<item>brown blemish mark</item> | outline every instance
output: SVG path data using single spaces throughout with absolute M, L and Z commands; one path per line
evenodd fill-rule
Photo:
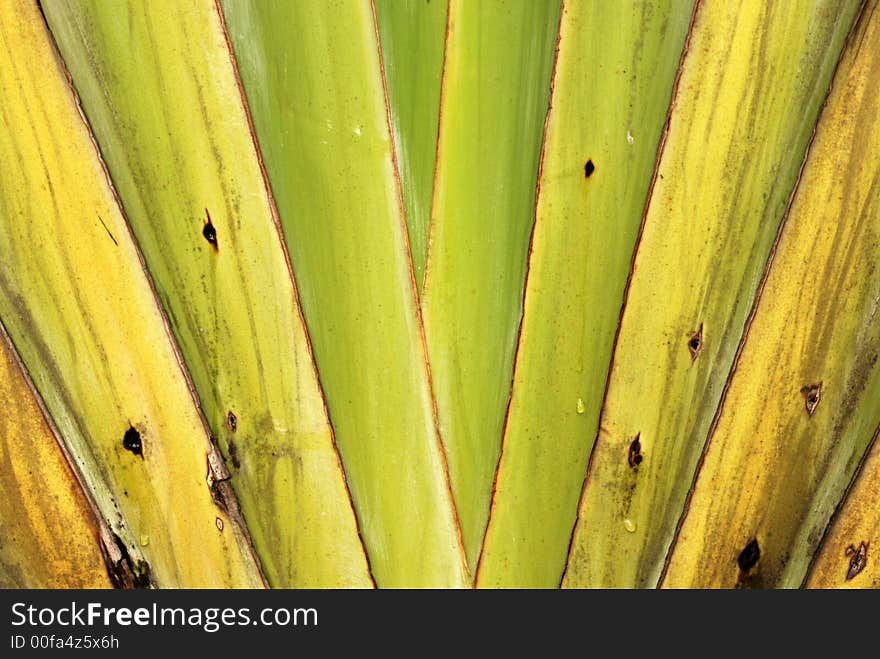
M 638 433 L 629 445 L 627 461 L 629 466 L 635 470 L 640 465 L 643 460 L 643 456 L 641 452 L 640 433 Z
M 224 529 L 224 525 L 223 521 L 220 517 L 216 517 L 215 519 L 215 523 L 217 528 L 221 533 Z
M 850 558 L 849 564 L 845 580 L 849 581 L 859 574 L 866 567 L 867 561 L 868 543 L 863 541 L 856 549 L 852 544 L 845 550 L 845 555 Z
M 703 325 L 701 324 L 698 330 L 689 334 L 688 337 L 687 347 L 691 357 L 691 361 L 694 362 L 701 352 L 703 345 L 703 339 L 702 335 L 703 331 Z
M 236 432 L 237 428 L 237 418 L 235 414 L 230 410 L 227 416 L 227 426 L 232 433 Z
M 118 247 L 118 242 L 110 231 L 106 224 L 103 220 L 99 213 L 97 214 L 97 218 L 115 245 Z
M 203 237 L 211 244 L 215 251 L 219 251 L 216 229 L 212 222 L 210 214 L 207 208 L 205 208 L 206 220 L 202 232 Z
M 140 456 L 143 460 L 143 442 L 139 431 L 134 426 L 130 424 L 129 428 L 125 431 L 122 442 L 123 447 L 135 455 Z
M 224 482 L 229 480 L 231 476 L 216 446 L 212 440 L 210 449 L 207 455 L 207 469 L 206 480 L 213 502 L 222 510 L 228 512 L 230 504 L 228 485 Z
M 750 541 L 740 553 L 737 559 L 737 563 L 740 570 L 745 573 L 749 572 L 758 562 L 760 558 L 760 547 L 756 538 Z
M 235 469 L 239 469 L 241 465 L 239 459 L 237 455 L 237 447 L 235 443 L 231 439 L 228 443 L 228 451 L 229 457 Z
M 820 401 L 822 384 L 820 381 L 818 384 L 806 385 L 801 388 L 800 392 L 804 398 L 806 411 L 809 417 L 812 417 Z
M 593 174 L 595 170 L 595 166 L 592 160 L 588 159 L 584 166 L 584 170 L 585 178 L 590 178 L 592 174 Z
M 118 535 L 108 531 L 110 538 L 102 537 L 101 550 L 110 580 L 114 587 L 118 589 L 146 589 L 152 587 L 151 570 L 149 563 L 144 560 L 132 561 L 126 546 Z

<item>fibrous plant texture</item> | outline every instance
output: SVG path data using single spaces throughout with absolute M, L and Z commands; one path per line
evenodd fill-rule
M 795 0 L 773 3 L 708 0 L 332 0 L 317 2 L 274 0 L 22 0 L 0 3 L 0 526 L 0 587 L 558 588 L 712 588 L 879 587 L 880 465 L 880 26 L 879 0 Z

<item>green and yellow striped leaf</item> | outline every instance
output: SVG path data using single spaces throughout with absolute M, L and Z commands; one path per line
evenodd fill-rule
M 4 412 L 0 419 L 0 588 L 109 588 L 112 584 L 100 549 L 102 527 L 87 499 L 55 433 L 2 325 L 0 325 L 0 404 Z
M 871 443 L 871 447 L 852 484 L 840 508 L 836 513 L 811 564 L 804 585 L 808 588 L 852 588 L 875 589 L 880 588 L 880 564 L 876 559 L 876 551 L 880 541 L 880 518 L 877 513 L 876 503 L 880 497 L 880 445 L 877 439 L 880 434 L 879 426 Z
M 218 10 L 210 1 L 181 3 L 168 0 L 93 2 L 51 0 L 42 5 L 97 138 L 196 387 L 214 437 L 218 440 L 269 584 L 284 587 L 369 587 L 371 580 L 316 375 L 283 242 L 259 162 Z
M 669 126 L 635 259 L 600 420 L 600 430 L 590 460 L 564 583 L 568 587 L 655 587 L 765 266 L 843 43 L 860 6 L 857 0 L 800 0 L 782 3 L 732 3 L 721 0 L 703 0 L 696 11 L 669 121 Z
M 376 584 L 383 587 L 466 586 L 470 582 L 438 431 L 400 189 L 398 184 L 373 9 L 370 0 L 341 0 L 334 2 L 222 2 L 222 6 L 287 241 L 320 376 Z
M 446 39 L 447 0 L 374 0 L 375 12 L 379 30 L 382 58 L 394 138 L 415 280 L 420 289 L 423 282 L 432 199 L 440 106 L 440 91 Z
M 692 8 L 690 2 L 565 2 L 562 15 L 552 105 L 547 125 L 538 201 L 515 374 L 491 518 L 478 572 L 478 586 L 558 586 L 564 566 L 588 453 L 595 433 L 613 339 L 634 244 Z
M 130 557 L 138 583 L 160 586 L 259 587 L 264 582 L 220 459 L 197 407 L 179 356 L 153 290 L 37 6 L 19 2 L 0 5 L 0 163 L 15 163 L 0 172 L 0 316 L 100 511 Z
M 559 0 L 520 2 L 450 0 L 437 169 L 426 275 L 422 296 L 426 331 L 441 430 L 448 456 L 451 481 L 461 521 L 464 542 L 471 567 L 475 564 L 487 521 L 493 475 L 498 456 L 519 326 L 529 238 L 533 222 L 537 174 L 559 16 Z
M 831 515 L 844 492 L 880 420 L 880 325 L 876 317 L 880 288 L 880 164 L 870 155 L 880 153 L 880 66 L 880 14 L 866 11 L 844 54 L 779 239 L 772 262 L 705 453 L 662 584 L 669 587 L 799 587 Z M 756 559 L 742 553 L 752 544 Z

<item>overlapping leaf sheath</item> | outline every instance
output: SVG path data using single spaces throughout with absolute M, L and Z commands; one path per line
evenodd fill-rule
M 379 28 L 381 49 L 407 225 L 414 272 L 417 286 L 421 287 L 424 271 L 432 197 L 438 128 L 441 80 L 446 30 L 447 0 L 428 2 L 424 0 L 374 0 L 374 7 Z
M 68 83 L 35 3 L 0 3 L 0 162 L 5 163 L 0 176 L 0 315 L 102 515 L 126 549 L 138 582 L 166 586 L 260 586 L 263 581 L 239 517 L 234 496 L 223 481 L 224 470 L 194 400 L 166 323 Z
M 804 0 L 782 3 L 738 3 L 704 0 L 697 9 L 671 115 L 669 130 L 649 203 L 615 351 L 598 436 L 591 458 L 564 582 L 565 586 L 652 586 L 656 584 L 773 243 L 841 49 L 861 3 L 853 0 L 826 1 Z
M 336 436 L 376 582 L 380 586 L 466 586 L 469 581 L 434 412 L 427 364 L 385 99 L 373 7 L 368 0 L 329 2 L 254 1 L 222 4 L 300 289 L 302 305 Z
M 77 89 L 178 340 L 213 434 L 223 450 L 234 488 L 270 584 L 285 587 L 370 586 L 371 579 L 326 414 L 279 229 L 263 178 L 218 10 L 212 2 L 138 1 L 89 3 L 53 0 L 42 5 Z
M 692 3 L 640 3 L 570 2 L 563 7 L 551 111 L 548 119 L 519 350 L 492 511 L 476 583 L 481 586 L 557 586 L 563 570 L 589 450 L 594 436 L 612 344 L 634 244 L 692 8 Z
M 100 524 L 68 462 L 19 361 L 4 329 L 0 325 L 0 406 L 3 410 L 0 420 L 0 588 L 108 588 L 112 585 L 102 556 Z
M 880 324 L 876 316 L 880 299 L 880 166 L 874 154 L 880 153 L 880 15 L 867 10 L 844 53 L 778 244 L 693 488 L 693 492 L 662 584 L 671 587 L 799 587 L 821 535 L 880 421 Z M 845 575 L 849 558 L 841 553 L 834 570 Z M 876 499 L 871 505 L 877 522 Z
M 475 564 L 486 523 L 494 469 L 497 462 L 519 325 L 530 231 L 533 223 L 537 172 L 549 91 L 560 5 L 558 0 L 515 2 L 451 0 L 450 4 L 436 177 L 427 267 L 422 299 L 426 333 L 443 440 L 447 450 L 452 486 L 461 520 L 463 537 L 470 565 Z

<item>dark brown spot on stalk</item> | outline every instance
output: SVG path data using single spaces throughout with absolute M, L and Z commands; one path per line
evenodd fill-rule
M 641 452 L 640 434 L 637 434 L 630 444 L 629 447 L 627 460 L 630 467 L 635 469 L 643 460 L 643 456 Z
M 820 383 L 804 386 L 800 390 L 805 402 L 805 409 L 809 417 L 813 415 L 820 401 L 822 384 L 820 381 Z
M 703 345 L 703 339 L 702 335 L 703 329 L 703 325 L 701 324 L 698 330 L 689 334 L 689 338 L 687 344 L 692 362 L 695 361 L 702 349 Z
M 237 446 L 231 439 L 228 443 L 228 449 L 229 457 L 233 465 L 236 469 L 240 468 L 240 461 L 237 455 Z
M 234 501 L 234 496 L 230 490 L 228 482 L 231 476 L 225 463 L 214 441 L 213 437 L 211 437 L 211 449 L 208 453 L 207 458 L 207 466 L 206 481 L 213 501 L 221 510 L 228 511 L 230 501 Z
M 124 448 L 134 454 L 140 456 L 143 460 L 142 443 L 142 439 L 138 430 L 131 425 L 126 431 L 125 431 L 122 442 Z
M 753 568 L 758 562 L 760 558 L 760 548 L 757 539 L 752 539 L 739 554 L 737 561 L 739 568 L 742 572 L 747 572 Z
M 106 549 L 102 546 L 101 550 L 104 557 L 109 577 L 115 588 L 120 589 L 146 589 L 151 587 L 151 569 L 149 563 L 143 560 L 133 561 L 123 541 L 114 532 L 113 539 L 121 557 L 117 560 L 111 559 Z
M 590 159 L 585 162 L 584 169 L 585 178 L 589 178 L 593 174 L 595 170 L 595 166 L 592 160 Z
M 235 414 L 230 410 L 227 416 L 227 426 L 232 433 L 236 432 L 237 428 L 237 418 Z
M 850 559 L 846 576 L 846 580 L 849 581 L 863 571 L 866 566 L 867 562 L 868 543 L 862 541 L 857 549 L 852 544 L 846 549 L 845 553 Z
M 215 251 L 219 250 L 218 245 L 216 229 L 213 224 L 210 214 L 207 208 L 205 209 L 206 217 L 206 221 L 203 227 L 202 235 L 215 250 Z

